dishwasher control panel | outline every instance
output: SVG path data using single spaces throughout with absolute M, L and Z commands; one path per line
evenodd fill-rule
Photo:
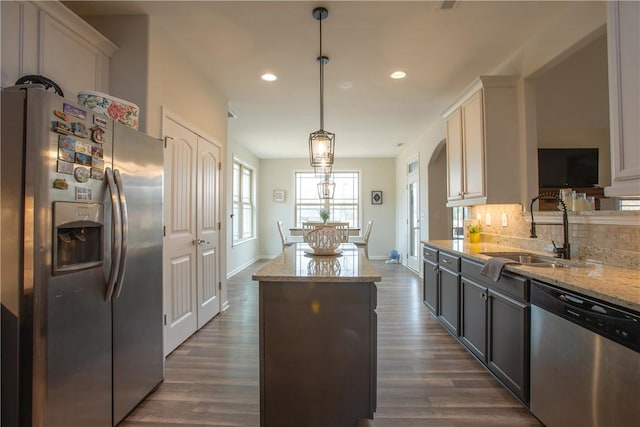
M 532 280 L 531 289 L 531 303 L 550 312 L 634 350 L 640 353 L 640 315 L 600 301 Z

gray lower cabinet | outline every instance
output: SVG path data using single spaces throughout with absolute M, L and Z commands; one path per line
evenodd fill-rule
M 460 339 L 465 346 L 477 357 L 481 360 L 486 363 L 487 333 L 487 288 L 464 277 L 461 280 L 461 312 Z
M 460 309 L 461 315 L 460 340 L 474 355 L 478 357 L 500 381 L 525 403 L 529 401 L 529 339 L 530 335 L 529 314 L 529 279 L 512 273 L 503 273 L 499 281 L 495 282 L 479 274 L 483 265 L 463 258 L 461 262 L 461 300 Z
M 438 316 L 443 326 L 450 330 L 455 336 L 459 336 L 459 314 L 460 292 L 460 277 L 459 268 L 460 258 L 440 251 L 438 256 L 439 262 L 439 307 Z
M 438 309 L 437 303 L 438 299 L 438 278 L 437 251 L 426 246 L 423 251 L 423 259 L 424 263 L 423 267 L 423 301 L 430 311 L 437 315 Z
M 448 330 L 473 354 L 510 390 L 525 404 L 529 402 L 529 342 L 530 336 L 529 279 L 510 272 L 503 272 L 501 278 L 496 282 L 480 274 L 483 264 L 448 252 L 425 246 L 423 254 L 424 268 L 424 302 L 436 315 L 440 323 Z
M 529 401 L 529 339 L 530 335 L 529 316 L 529 304 L 517 301 L 502 294 L 489 290 L 487 331 L 488 339 L 487 364 L 490 370 L 513 392 L 525 402 Z

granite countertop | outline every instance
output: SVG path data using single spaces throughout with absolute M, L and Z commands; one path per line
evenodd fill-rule
M 332 256 L 319 256 L 311 254 L 312 250 L 306 243 L 297 243 L 289 247 L 274 259 L 263 266 L 252 275 L 253 280 L 264 282 L 274 281 L 307 282 L 372 282 L 381 281 L 381 276 L 374 268 L 364 254 L 364 250 L 357 247 L 351 243 L 343 243 L 338 247 L 339 254 Z
M 510 264 L 506 265 L 505 269 L 561 288 L 595 298 L 629 309 L 640 312 L 640 271 L 636 270 L 604 265 L 599 263 L 579 261 L 584 267 L 552 268 Z M 442 250 L 455 252 L 480 262 L 485 262 L 491 257 L 481 254 L 481 252 L 509 252 L 513 251 L 532 252 L 524 249 L 486 243 L 478 243 L 474 244 L 458 240 L 435 240 L 422 242 Z M 546 253 L 541 255 L 550 256 Z

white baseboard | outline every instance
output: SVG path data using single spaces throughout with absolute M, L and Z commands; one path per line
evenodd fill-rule
M 258 256 L 245 263 L 242 265 L 227 273 L 227 279 L 231 278 L 232 277 L 252 264 L 261 259 L 263 259 L 259 256 Z

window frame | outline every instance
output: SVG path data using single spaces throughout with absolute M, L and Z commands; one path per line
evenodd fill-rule
M 640 211 L 640 199 L 636 198 L 619 198 L 616 203 L 618 211 Z
M 334 199 L 319 199 L 317 195 L 317 187 L 314 188 L 314 195 L 315 193 L 314 203 L 307 202 L 303 203 L 299 203 L 298 190 L 298 174 L 303 174 L 308 175 L 307 178 L 311 178 L 316 185 L 323 179 L 315 176 L 314 170 L 295 170 L 293 174 L 293 181 L 294 195 L 293 199 L 294 217 L 294 223 L 296 227 L 302 227 L 302 218 L 299 218 L 300 212 L 299 206 L 316 206 L 318 211 L 322 208 L 328 209 L 330 212 L 329 222 L 337 219 L 334 219 L 335 206 L 341 206 L 348 207 L 355 206 L 355 213 L 352 224 L 350 221 L 350 227 L 357 228 L 361 226 L 362 222 L 363 209 L 362 188 L 362 171 L 358 169 L 333 171 L 331 175 L 342 174 L 355 174 L 357 181 L 357 195 L 355 198 L 355 203 L 334 203 Z M 309 221 L 320 220 L 319 211 L 316 218 Z
M 462 206 L 457 207 L 453 207 L 451 211 L 452 224 L 451 233 L 451 240 L 464 240 L 465 233 L 464 226 L 464 220 L 470 219 L 471 211 L 471 207 Z M 461 234 L 455 233 L 460 230 Z
M 234 156 L 232 164 L 232 184 L 231 188 L 232 210 L 231 232 L 232 247 L 257 238 L 256 227 L 257 221 L 256 204 L 256 175 L 254 167 Z M 245 235 L 244 224 L 242 220 L 247 209 L 250 211 L 250 234 Z M 244 172 L 249 171 L 249 195 L 245 198 L 245 187 Z M 240 182 L 237 183 L 236 170 L 236 164 L 239 169 Z M 236 199 L 236 190 L 240 191 Z M 238 232 L 235 228 L 239 228 Z M 236 231 L 238 236 L 236 239 Z

